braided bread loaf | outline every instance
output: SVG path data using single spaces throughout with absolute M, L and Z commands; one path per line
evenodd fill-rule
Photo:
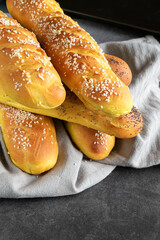
M 133 100 L 128 88 L 116 75 L 111 69 L 100 48 L 90 35 L 85 31 L 74 21 L 69 16 L 65 15 L 57 2 L 53 0 L 7 0 L 7 6 L 11 15 L 18 20 L 21 24 L 34 32 L 37 36 L 42 46 L 45 50 L 59 74 L 62 80 L 78 97 L 85 105 L 89 109 L 101 114 L 106 114 L 113 117 L 117 117 L 129 113 L 133 106 Z
M 41 48 L 34 34 L 27 30 L 21 27 L 19 23 L 15 20 L 9 17 L 0 11 L 0 101 L 7 104 L 17 107 L 25 105 L 29 108 L 51 108 L 55 107 L 59 105 L 64 101 L 65 97 L 65 90 L 62 85 L 61 80 L 58 74 L 49 60 L 45 52 Z

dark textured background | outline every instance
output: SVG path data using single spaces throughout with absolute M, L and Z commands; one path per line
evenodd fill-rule
M 0 240 L 20 239 L 27 240 L 33 239 L 34 240 L 83 240 L 160 240 L 160 234 L 160 166 L 147 169 L 139 170 L 130 169 L 117 167 L 112 174 L 103 181 L 95 186 L 77 195 L 57 198 L 39 199 L 20 199 L 16 200 L 0 199 Z
M 65 0 L 59 0 L 60 5 L 65 9 L 83 13 L 84 14 L 93 15 L 99 18 L 102 18 L 107 20 L 134 26 L 145 29 L 149 29 L 151 31 L 156 31 L 160 33 L 160 1 L 158 0 L 129 0 L 114 0 L 110 1 L 104 0 L 95 1 L 91 0 L 83 0 L 79 1 L 71 0 L 63 1 Z
M 77 195 L 55 198 L 31 199 L 0 199 L 0 240 L 31 240 L 121 240 L 160 240 L 160 165 L 140 170 L 136 169 L 118 167 L 103 181 L 91 188 Z M 133 29 L 105 22 L 83 19 L 75 19 L 99 42 L 125 40 L 145 36 L 148 32 Z M 0 10 L 5 10 L 5 5 L 0 5 Z M 159 39 L 158 35 L 154 36 Z

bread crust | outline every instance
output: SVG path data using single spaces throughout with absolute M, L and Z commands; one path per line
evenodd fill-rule
M 56 1 L 42 0 L 23 1 L 17 0 L 7 0 L 7 6 L 11 15 L 19 21 L 22 25 L 35 32 L 40 42 L 56 68 L 62 80 L 78 97 L 85 105 L 89 109 L 101 114 L 106 114 L 115 117 L 129 113 L 133 106 L 133 100 L 128 88 L 116 75 L 111 69 L 101 50 L 98 45 L 89 34 L 78 25 L 78 24 L 65 14 Z
M 55 107 L 59 105 L 64 101 L 65 97 L 65 90 L 61 82 L 59 75 L 51 63 L 49 58 L 41 47 L 34 34 L 26 29 L 21 27 L 19 23 L 15 20 L 9 17 L 0 11 L 0 98 L 1 102 L 10 101 L 10 102 L 14 101 L 20 104 L 28 107 L 39 108 L 51 108 Z
M 25 110 L 54 117 L 66 121 L 66 127 L 77 147 L 87 156 L 94 160 L 101 160 L 108 156 L 115 144 L 115 136 L 121 138 L 128 138 L 136 136 L 142 129 L 143 121 L 140 112 L 133 105 L 132 98 L 128 89 L 125 85 L 129 86 L 132 79 L 132 74 L 130 68 L 122 59 L 102 53 L 96 42 L 75 22 L 63 13 L 63 11 L 55 1 L 26 1 L 27 5 L 24 9 L 22 5 L 25 1 L 13 0 L 8 0 L 7 3 L 10 13 L 19 20 L 26 27 L 35 32 L 39 40 L 50 57 L 56 68 L 54 69 L 45 53 L 40 47 L 34 34 L 23 28 L 14 20 L 0 12 L 0 29 L 2 37 L 0 39 L 0 63 L 2 75 L 0 95 L 1 102 L 7 103 L 19 109 L 0 104 L 0 121 L 5 142 L 11 157 L 12 162 L 18 167 L 24 171 L 31 174 L 40 174 L 54 167 L 56 163 L 58 154 L 58 147 L 54 125 L 51 118 L 46 117 L 23 111 Z M 67 86 L 67 97 L 64 102 L 65 91 L 61 83 L 61 79 Z M 31 77 L 21 78 L 25 74 L 26 68 Z M 12 11 L 12 4 L 16 7 L 17 11 Z M 18 120 L 13 116 L 18 116 Z M 56 69 L 61 77 L 57 74 Z
M 40 174 L 44 172 L 49 170 L 54 167 L 57 161 L 58 153 L 58 146 L 57 142 L 55 129 L 53 121 L 51 118 L 27 112 L 2 104 L 0 104 L 0 123 L 4 140 L 7 147 L 12 163 L 25 172 L 31 174 Z
M 119 117 L 114 118 L 106 115 L 101 115 L 94 112 L 85 107 L 85 105 L 78 99 L 74 93 L 67 89 L 66 90 L 66 98 L 64 102 L 59 106 L 55 108 L 51 109 L 40 109 L 28 108 L 23 106 L 19 104 L 18 107 L 23 110 L 52 117 L 55 118 L 66 121 L 80 124 L 87 127 L 101 131 L 110 135 L 115 136 L 119 138 L 131 138 L 137 136 L 142 129 L 143 125 L 143 121 L 142 116 L 136 107 L 134 107 L 129 114 L 123 115 Z M 17 103 L 14 104 L 17 106 Z M 12 106 L 14 106 L 13 104 L 12 102 Z
M 101 160 L 105 158 L 109 155 L 113 148 L 115 144 L 115 137 L 113 136 L 111 136 L 100 131 L 85 127 L 79 124 L 67 122 L 65 122 L 65 124 L 66 128 L 70 135 L 72 140 L 77 147 L 89 158 L 93 160 Z
M 132 78 L 132 73 L 130 68 L 128 64 L 122 59 L 118 57 L 112 55 L 106 54 L 105 55 L 105 56 L 112 70 L 125 85 L 128 86 L 131 84 Z
M 42 102 L 37 105 L 29 94 L 22 83 L 22 87 L 18 81 L 23 81 L 22 78 L 19 78 L 19 74 L 23 74 L 23 69 L 22 71 L 18 65 L 15 69 L 13 62 L 14 57 L 10 59 L 10 64 L 8 64 L 8 52 L 13 50 L 6 48 L 6 41 L 5 44 L 5 48 L 6 49 L 2 48 L 1 54 L 6 56 L 0 57 L 0 61 L 4 60 L 3 61 L 3 65 L 5 66 L 5 70 L 1 63 L 1 73 L 2 73 L 0 82 L 1 86 L 0 91 L 0 99 L 1 103 L 7 104 L 12 106 L 26 111 L 49 116 L 63 120 L 71 122 L 78 123 L 91 128 L 107 133 L 107 134 L 122 138 L 134 137 L 141 131 L 143 123 L 142 122 L 142 117 L 136 108 L 125 116 L 123 115 L 119 117 L 110 117 L 106 115 L 101 115 L 94 111 L 90 110 L 77 98 L 75 94 L 68 90 L 66 100 L 59 106 L 55 108 L 51 108 L 50 106 L 43 105 Z M 4 14 L 0 12 L 1 17 L 0 23 L 0 27 L 2 23 L 3 24 L 11 26 L 10 31 L 16 27 L 23 32 L 29 34 L 30 38 L 33 36 L 32 42 L 35 41 L 35 44 L 38 44 L 36 39 L 34 35 L 25 29 L 21 28 L 17 22 L 13 19 L 9 18 Z M 54 93 L 53 94 L 56 103 L 58 100 L 58 91 L 55 86 L 50 86 L 47 90 L 44 86 L 41 88 L 42 92 L 47 91 L 47 96 L 49 102 L 52 102 L 50 94 Z M 26 62 L 31 65 L 26 65 L 25 68 L 34 67 L 38 65 L 38 71 L 42 73 L 45 66 L 39 67 L 43 65 L 35 60 L 30 59 L 30 63 Z M 41 91 L 37 85 L 32 83 L 30 90 L 32 89 L 33 93 L 32 96 L 37 94 L 38 98 Z M 47 62 L 49 61 L 43 50 L 38 48 L 40 53 L 44 56 Z M 31 51 L 31 49 L 35 47 L 30 44 L 25 51 Z M 50 66 L 53 71 L 52 67 L 46 63 L 47 71 L 50 71 Z M 39 81 L 33 73 L 34 81 Z M 17 84 L 13 86 L 16 83 L 12 80 L 16 78 Z M 37 54 L 37 52 L 33 52 L 32 55 Z M 26 83 L 27 87 L 31 84 Z M 20 87 L 19 91 L 15 90 Z M 17 34 L 13 37 L 17 38 Z M 3 37 L 0 41 L 4 41 Z M 23 47 L 26 47 L 25 43 Z M 48 91 L 52 88 L 52 91 Z M 2 52 L 4 49 L 5 53 Z
M 68 122 L 65 122 L 65 125 L 68 132 L 73 142 L 82 152 L 84 154 L 89 158 L 93 160 L 101 160 L 107 157 L 111 152 L 115 144 L 115 140 L 116 140 L 114 136 L 111 136 L 101 131 L 93 129 L 83 126 L 80 124 Z M 127 63 L 121 59 L 117 57 L 105 54 L 110 66 L 112 69 L 126 85 L 130 84 L 132 80 L 132 74 L 130 69 Z

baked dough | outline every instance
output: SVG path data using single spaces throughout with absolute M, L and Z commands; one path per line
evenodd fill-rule
M 106 114 L 113 117 L 117 117 L 129 113 L 133 106 L 133 100 L 128 88 L 116 75 L 111 69 L 101 50 L 92 37 L 73 20 L 65 14 L 56 1 L 52 0 L 7 0 L 7 4 L 8 10 L 12 16 L 20 22 L 24 26 L 35 33 L 46 52 L 59 74 L 62 80 L 69 89 L 74 92 L 87 108 L 100 114 Z
M 6 146 L 11 159 L 13 163 L 19 168 L 25 172 L 31 174 L 40 174 L 54 167 L 57 161 L 58 153 L 58 146 L 57 142 L 55 129 L 53 120 L 51 118 L 31 113 L 15 108 L 2 104 L 0 104 L 0 124 L 4 140 Z
M 89 158 L 93 160 L 101 160 L 105 158 L 109 155 L 113 148 L 115 144 L 115 137 L 113 136 L 111 136 L 100 131 L 85 127 L 79 124 L 67 122 L 65 122 L 65 125 L 70 136 L 75 145 Z
M 19 23 L 15 20 L 9 17 L 0 11 L 0 102 L 9 103 L 9 105 L 13 105 L 18 108 L 18 103 L 29 108 L 41 108 L 39 109 L 53 108 L 61 104 L 64 100 L 66 95 L 64 87 L 62 85 L 59 75 L 51 63 L 49 58 L 41 47 L 34 34 L 26 29 L 21 27 Z

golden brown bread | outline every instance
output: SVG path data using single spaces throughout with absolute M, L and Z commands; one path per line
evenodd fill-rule
M 105 115 L 102 116 L 87 109 L 84 105 L 74 94 L 67 90 L 67 97 L 63 104 L 56 108 L 52 109 L 43 108 L 42 103 L 38 107 L 36 103 L 34 107 L 32 106 L 27 107 L 29 98 L 31 101 L 31 98 L 25 95 L 24 92 L 16 91 L 15 87 L 16 85 L 18 89 L 23 87 L 16 84 L 14 87 L 7 83 L 7 80 L 12 80 L 12 84 L 15 84 L 12 78 L 7 78 L 1 77 L 0 83 L 4 88 L 0 87 L 0 102 L 10 105 L 17 108 L 31 112 L 49 116 L 61 119 L 67 121 L 72 122 L 79 123 L 83 125 L 121 138 L 127 138 L 136 136 L 140 132 L 142 128 L 142 117 L 136 108 L 127 115 L 116 118 L 109 117 Z M 1 12 L 0 24 L 10 26 L 10 32 L 13 26 L 19 26 L 18 28 L 22 31 L 27 31 L 27 34 L 32 34 L 25 29 L 21 28 L 16 21 L 7 17 Z M 2 67 L 1 72 L 3 71 L 7 74 L 12 75 L 12 70 L 18 76 L 17 73 L 18 65 L 16 69 L 12 60 L 7 69 L 7 63 L 3 63 L 4 67 Z M 26 62 L 31 65 L 24 65 L 24 71 L 28 71 L 28 68 L 34 66 L 34 67 L 38 64 L 42 65 L 42 62 L 36 61 L 36 59 L 31 60 L 29 57 L 30 62 Z M 58 101 L 58 93 L 53 95 L 55 102 Z M 39 51 L 45 55 L 46 61 L 48 60 L 44 52 L 40 48 Z M 36 86 L 36 89 L 38 96 L 40 95 L 38 86 Z M 30 51 L 31 45 L 30 43 L 26 51 Z M 19 37 L 15 34 L 15 43 Z M 15 92 L 17 98 L 11 98 Z M 46 63 L 44 67 L 48 67 Z M 8 71 L 4 71 L 5 67 Z M 4 91 L 8 91 L 9 95 Z M 18 50 L 19 45 L 16 45 Z M 42 88 L 43 92 L 46 89 Z M 31 84 L 29 82 L 26 86 Z M 16 82 L 18 78 L 16 76 Z M 26 44 L 23 45 L 26 47 Z M 30 86 L 33 87 L 33 84 Z M 5 46 L 6 48 L 6 41 Z M 15 90 L 14 92 L 13 87 Z M 51 100 L 50 98 L 47 99 Z
M 48 108 L 39 102 L 39 107 L 34 98 L 33 104 L 31 103 L 33 99 L 32 99 L 31 95 L 20 90 L 24 87 L 23 81 L 25 82 L 23 78 L 18 78 L 17 68 L 19 70 L 23 68 L 22 73 L 23 71 L 27 73 L 33 67 L 32 72 L 36 69 L 38 63 L 38 67 L 42 66 L 48 70 L 46 71 L 54 71 L 49 63 L 49 70 L 47 65 L 42 64 L 45 58 L 48 64 L 49 60 L 43 51 L 38 48 L 40 53 L 42 52 L 44 57 L 42 62 L 40 62 L 35 59 L 27 58 L 23 61 L 27 61 L 27 65 L 18 65 L 15 67 L 14 63 L 13 58 L 8 58 L 9 62 L 6 62 L 6 58 L 1 58 L 0 57 L 0 62 L 3 59 L 4 68 L 1 64 L 1 78 L 0 85 L 1 83 L 0 94 L 0 102 L 10 105 L 17 108 L 31 112 L 49 116 L 72 122 L 79 123 L 85 126 L 122 138 L 134 137 L 138 134 L 142 127 L 142 118 L 139 112 L 134 108 L 134 114 L 132 110 L 132 112 L 126 116 L 123 116 L 116 118 L 109 117 L 104 115 L 102 116 L 87 109 L 84 105 L 74 94 L 67 90 L 67 97 L 63 104 L 56 108 Z M 23 32 L 27 31 L 27 34 L 32 35 L 29 31 L 20 27 L 16 21 L 7 17 L 2 13 L 0 13 L 1 17 L 0 24 L 2 29 L 8 27 L 9 27 L 11 32 L 15 27 L 19 26 L 18 28 Z M 34 96 L 36 97 L 35 93 L 37 93 L 37 100 L 40 96 L 40 90 L 45 92 L 46 88 L 35 85 L 30 83 L 30 77 L 29 82 L 25 84 L 26 90 L 30 86 L 34 91 Z M 16 35 L 13 35 L 15 39 L 15 43 L 13 44 L 11 49 L 15 49 L 13 47 L 14 44 L 17 51 L 19 49 L 19 45 L 17 45 L 17 41 L 21 39 Z M 53 97 L 55 102 L 59 100 L 58 96 L 58 92 L 57 90 Z M 31 51 L 31 46 L 35 51 L 35 46 L 29 44 L 26 51 Z M 34 76 L 34 82 L 36 79 L 36 85 L 40 79 L 33 74 L 31 75 Z M 4 47 L 8 46 L 12 43 L 4 42 Z M 48 101 L 52 102 L 50 98 L 50 92 L 48 95 Z M 22 81 L 22 86 L 18 85 L 18 81 Z M 4 78 L 5 74 L 7 74 L 11 77 Z M 23 44 L 24 50 L 27 44 Z M 0 41 L 4 41 L 3 36 Z M 14 79 L 17 81 L 14 84 Z M 25 41 L 26 43 L 26 37 L 24 37 Z M 43 85 L 44 87 L 44 82 L 42 79 Z M 24 34 L 20 34 L 21 37 Z M 26 77 L 26 83 L 27 81 L 27 75 Z M 19 91 L 16 90 L 18 87 Z M 47 79 L 50 81 L 50 78 Z M 0 54 L 2 54 L 1 50 Z M 17 61 L 17 57 L 15 60 Z M 39 70 L 42 68 L 38 68 Z M 21 47 L 22 49 L 22 42 Z
M 128 88 L 116 75 L 111 69 L 100 48 L 90 35 L 85 31 L 74 21 L 69 16 L 65 15 L 57 2 L 53 0 L 7 0 L 7 6 L 10 13 L 16 19 L 24 26 L 33 31 L 37 36 L 42 46 L 50 57 L 52 62 L 56 68 L 62 80 L 78 97 L 85 105 L 88 108 L 101 114 L 106 114 L 115 117 L 129 113 L 133 106 L 133 100 Z
M 125 85 L 129 86 L 132 80 L 132 74 L 131 70 L 126 62 L 120 58 L 112 55 L 105 54 L 105 56 L 112 70 L 119 78 Z
M 67 122 L 65 122 L 65 125 L 70 135 L 72 140 L 75 144 L 85 155 L 91 159 L 96 160 L 101 160 L 108 156 L 113 148 L 115 144 L 115 137 L 113 136 L 111 136 L 100 131 L 85 127 L 79 124 Z
M 23 142 L 21 137 L 24 130 L 23 128 L 22 132 L 19 128 L 18 132 L 16 127 L 14 123 L 13 125 L 14 120 L 16 124 L 21 125 L 24 118 L 32 119 L 31 123 L 24 124 L 26 129 L 28 128 L 28 132 L 33 138 L 36 142 L 36 138 L 33 137 L 35 133 L 34 129 L 31 126 L 33 120 L 37 124 L 36 120 L 38 115 L 27 113 L 14 108 L 9 107 L 5 105 L 0 105 L 2 106 L 1 111 L 3 117 L 3 121 L 1 120 L 2 124 L 4 122 L 2 129 L 4 133 L 4 138 L 8 147 L 13 163 L 24 171 L 30 173 L 34 174 L 38 174 L 49 169 L 53 167 L 56 161 L 57 157 L 57 150 L 55 146 L 55 155 L 49 151 L 44 143 L 45 137 L 42 136 L 43 141 L 43 145 L 40 144 L 38 147 L 38 151 L 40 154 L 36 156 L 37 160 L 34 166 L 32 162 L 35 155 L 32 153 L 32 149 L 29 148 L 30 151 L 28 155 L 28 147 L 31 147 L 29 142 L 27 141 L 29 138 L 24 139 L 23 136 Z M 80 125 L 67 122 L 66 126 L 73 140 L 82 152 L 87 156 L 92 159 L 96 160 L 100 160 L 108 156 L 114 146 L 115 142 L 115 137 L 108 135 L 97 130 L 94 130 Z M 42 153 L 42 148 L 46 150 L 45 157 L 48 152 L 48 161 L 44 161 L 44 155 L 40 153 Z M 6 118 L 7 114 L 9 119 L 10 123 L 11 124 L 7 125 Z M 41 124 L 44 123 L 44 119 L 48 118 L 41 117 L 43 120 Z M 51 159 L 54 161 L 50 161 L 50 157 L 54 157 Z M 36 130 L 36 133 L 39 134 L 39 131 Z M 39 128 L 38 124 L 35 129 Z M 15 142 L 19 139 L 19 143 Z M 121 71 L 120 67 L 118 71 Z M 46 127 L 48 127 L 48 122 Z M 50 150 L 53 148 L 48 149 Z M 44 128 L 43 131 L 44 134 Z M 80 143 L 83 142 L 83 144 Z
M 98 130 L 96 130 L 83 126 L 79 124 L 69 122 L 65 122 L 65 125 L 72 140 L 75 144 L 85 155 L 91 159 L 96 160 L 101 160 L 105 158 L 109 155 L 113 148 L 115 144 L 115 137 L 102 132 Z M 129 85 L 131 83 L 132 79 L 132 74 L 130 69 L 127 63 L 121 59 L 117 57 L 105 54 L 105 56 L 107 59 L 112 69 L 119 77 L 124 83 Z
M 19 104 L 16 103 L 16 107 L 17 107 L 23 110 L 28 111 L 39 114 L 48 116 L 62 120 L 64 120 L 70 122 L 81 124 L 81 125 L 89 127 L 117 137 L 120 138 L 131 138 L 137 136 L 140 131 L 142 130 L 143 122 L 142 116 L 138 110 L 137 108 L 133 107 L 133 108 L 129 114 L 123 115 L 119 117 L 113 118 L 106 115 L 101 115 L 87 109 L 82 102 L 78 99 L 74 93 L 66 89 L 66 98 L 64 102 L 59 106 L 55 108 L 51 109 L 40 109 L 28 108 Z M 10 105 L 10 102 L 7 104 Z M 13 104 L 12 102 L 12 106 L 14 106 Z
M 94 124 L 94 128 L 99 129 L 102 122 L 101 117 L 105 119 L 106 122 L 105 131 L 110 132 L 117 136 L 124 137 L 133 137 L 140 129 L 142 125 L 142 119 L 140 113 L 136 119 L 136 125 L 133 126 L 132 121 L 136 114 L 131 111 L 132 119 L 129 120 L 126 132 L 125 125 L 128 120 L 128 117 L 115 118 L 100 115 L 88 110 L 75 96 L 74 94 L 68 91 L 68 97 L 62 106 L 54 109 L 46 109 L 56 105 L 60 98 L 65 96 L 65 92 L 62 86 L 62 91 L 56 91 L 60 89 L 54 86 L 50 88 L 51 92 L 46 94 L 43 89 L 39 87 L 38 81 L 35 81 L 36 85 L 32 84 L 31 88 L 27 88 L 27 95 L 25 92 L 25 88 L 22 82 L 14 81 L 20 70 L 25 71 L 31 69 L 33 74 L 35 69 L 32 68 L 34 62 L 37 60 L 35 55 L 34 55 L 44 50 L 37 50 L 39 46 L 37 41 L 37 46 L 32 38 L 35 38 L 33 34 L 23 28 L 17 35 L 17 29 L 21 28 L 19 24 L 14 20 L 10 19 L 3 14 L 0 13 L 0 30 L 3 30 L 0 42 L 2 52 L 8 57 L 2 59 L 4 64 L 1 65 L 4 71 L 4 66 L 7 66 L 8 58 L 18 57 L 17 62 L 11 61 L 10 64 L 11 68 L 7 68 L 3 73 L 4 78 L 1 81 L 4 87 L 3 81 L 6 77 L 8 73 L 13 77 L 13 83 L 7 88 L 2 88 L 0 92 L 2 95 L 2 102 L 8 103 L 13 106 L 19 107 L 26 110 L 48 115 L 53 117 L 57 116 L 61 119 L 71 119 L 71 121 L 79 122 L 80 121 L 88 126 Z M 54 125 L 52 127 L 53 132 L 52 136 L 55 140 L 54 148 L 50 148 L 49 142 L 44 143 L 47 138 L 53 146 L 53 141 L 50 141 L 50 136 L 43 137 L 41 124 L 48 126 L 51 118 L 40 116 L 22 111 L 2 104 L 0 112 L 1 117 L 2 129 L 5 141 L 10 153 L 13 163 L 24 171 L 33 174 L 39 174 L 52 168 L 57 161 L 58 149 L 55 132 Z M 66 123 L 67 128 L 79 148 L 83 152 L 89 157 L 95 160 L 100 160 L 106 157 L 110 152 L 114 146 L 115 142 L 115 137 L 103 133 L 99 130 L 95 130 L 76 124 Z M 119 75 L 119 79 L 126 74 L 122 69 L 123 64 L 125 71 L 126 69 L 125 62 L 117 69 L 117 61 L 121 64 L 122 60 L 112 56 L 112 60 L 110 62 L 110 55 L 105 55 L 113 71 L 118 75 L 118 71 L 122 71 Z M 33 93 L 34 98 L 40 99 L 41 90 L 44 95 L 44 105 L 41 101 L 37 103 L 35 109 L 35 103 L 29 102 L 28 96 L 28 92 Z M 38 77 L 42 80 L 46 79 L 46 73 L 43 67 L 38 68 L 39 73 Z M 13 85 L 16 91 L 21 92 L 18 97 L 12 91 L 11 92 Z M 82 118 L 77 119 L 77 116 L 80 116 L 79 109 L 80 104 L 82 108 Z M 14 63 L 17 69 L 14 77 L 12 73 Z M 34 51 L 33 53 L 22 54 L 24 50 Z M 98 119 L 98 125 L 92 120 L 92 113 L 94 116 L 94 120 Z M 35 143 L 33 145 L 36 150 L 34 155 L 31 142 Z M 66 107 L 66 115 L 61 115 L 63 110 L 63 114 Z M 47 152 L 47 161 L 44 162 L 44 156 L 46 157 Z M 12 45 L 11 52 L 7 49 Z M 18 123 L 21 127 L 17 126 L 17 115 L 18 117 Z M 36 45 L 36 50 L 35 52 L 34 46 L 29 45 Z M 22 70 L 21 66 L 25 66 L 26 67 Z M 44 131 L 46 135 L 47 126 Z M 42 60 L 37 63 L 44 63 Z M 73 114 L 70 110 L 72 106 Z M 40 125 L 39 120 L 43 120 Z M 118 124 L 122 124 L 120 129 Z M 28 56 L 28 62 L 25 60 Z M 52 130 L 50 126 L 48 131 Z M 30 61 L 33 57 L 34 61 Z M 16 115 L 16 119 L 12 117 Z M 13 55 L 10 56 L 13 50 Z M 107 130 L 107 123 L 109 128 Z M 83 140 L 83 144 L 78 144 L 82 142 Z M 26 137 L 27 133 L 29 137 Z M 17 27 L 15 31 L 15 26 Z M 86 116 L 86 121 L 84 120 Z
M 34 113 L 48 116 L 62 120 L 66 121 L 80 124 L 103 132 L 120 138 L 131 138 L 137 136 L 142 129 L 143 125 L 143 121 L 142 116 L 138 110 L 138 109 L 134 107 L 129 114 L 123 115 L 119 117 L 114 118 L 106 115 L 101 115 L 92 111 L 87 109 L 83 103 L 78 99 L 74 93 L 67 89 L 66 90 L 66 98 L 64 102 L 59 106 L 55 108 L 49 109 L 33 108 L 29 108 L 14 101 L 9 99 L 0 99 L 1 102 L 20 109 Z
M 0 11 L 0 101 L 5 103 L 10 102 L 11 106 L 14 101 L 14 106 L 18 108 L 18 104 L 26 106 L 30 108 L 51 108 L 55 107 L 59 105 L 64 101 L 65 97 L 65 90 L 62 85 L 61 80 L 57 72 L 54 68 L 46 54 L 42 49 L 39 44 L 34 34 L 27 30 L 21 27 L 19 23 L 15 20 L 9 17 Z
M 16 102 L 4 101 L 4 103 L 17 107 L 23 110 L 29 111 L 40 114 L 49 116 L 70 122 L 77 123 L 93 129 L 98 130 L 111 135 L 115 136 L 119 138 L 131 138 L 136 136 L 142 130 L 143 122 L 142 116 L 138 110 L 134 107 L 129 114 L 114 118 L 103 115 L 103 116 L 92 111 L 87 109 L 81 101 L 77 98 L 75 94 L 68 89 L 66 89 L 66 98 L 64 102 L 59 106 L 53 109 L 40 109 L 28 108 Z
M 0 123 L 3 135 L 4 140 L 12 161 L 16 166 L 25 172 L 32 174 L 39 174 L 44 172 L 54 167 L 56 163 L 58 154 L 58 146 L 56 138 L 56 134 L 54 124 L 51 118 L 26 112 L 0 103 Z

